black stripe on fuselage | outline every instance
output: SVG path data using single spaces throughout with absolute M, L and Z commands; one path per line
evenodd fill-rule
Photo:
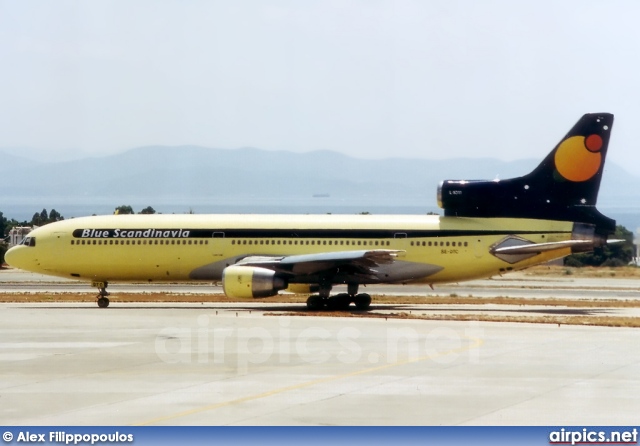
M 153 229 L 152 235 L 142 235 L 148 229 L 132 229 L 128 228 L 108 229 L 93 229 L 90 236 L 83 236 L 85 229 L 77 229 L 73 231 L 73 236 L 78 238 L 177 238 L 296 238 L 337 239 L 382 239 L 415 238 L 466 237 L 509 235 L 516 234 L 526 235 L 541 234 L 568 234 L 572 231 L 527 231 L 502 229 L 504 230 L 430 230 L 400 229 L 389 230 L 369 229 L 243 229 L 231 228 L 209 229 Z M 171 236 L 153 236 L 158 233 L 169 233 Z M 174 237 L 172 233 L 182 234 Z M 119 237 L 115 235 L 118 230 Z M 98 237 L 92 234 L 100 234 Z

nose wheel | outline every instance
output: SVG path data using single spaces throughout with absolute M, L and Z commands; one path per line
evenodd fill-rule
M 110 302 L 107 296 L 111 295 L 106 291 L 108 282 L 93 282 L 91 286 L 98 288 L 98 294 L 96 298 L 97 300 L 98 307 L 103 308 L 107 308 Z

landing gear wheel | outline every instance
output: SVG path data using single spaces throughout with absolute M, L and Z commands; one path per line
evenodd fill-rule
M 109 306 L 109 299 L 106 297 L 110 294 L 106 291 L 107 285 L 108 287 L 108 282 L 103 282 L 93 281 L 91 286 L 98 288 L 97 303 L 100 308 L 105 308 Z
M 307 300 L 307 306 L 308 310 L 315 311 L 322 310 L 324 307 L 325 303 L 323 298 L 318 295 L 311 295 Z
M 364 311 L 370 309 L 370 305 L 372 300 L 370 295 L 365 293 L 364 293 L 356 295 L 355 298 L 355 305 L 357 310 Z
M 344 311 L 348 310 L 349 306 L 351 302 L 351 297 L 347 294 L 340 294 L 330 297 L 327 301 L 327 305 L 330 310 Z

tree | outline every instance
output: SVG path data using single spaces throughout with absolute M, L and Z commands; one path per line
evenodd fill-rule
M 133 208 L 131 206 L 127 205 L 122 205 L 116 208 L 114 213 L 119 215 L 124 214 L 134 214 Z
M 0 212 L 0 239 L 5 239 L 3 238 L 6 237 L 5 229 L 6 231 L 7 220 L 4 216 L 2 212 Z
M 26 222 L 20 225 L 27 226 L 42 226 L 57 221 L 64 220 L 64 217 L 58 212 L 54 209 L 51 210 L 51 213 L 48 213 L 46 209 L 44 209 L 39 213 L 35 213 L 32 218 L 30 222 Z
M 41 213 L 35 212 L 30 222 L 32 226 L 40 226 L 43 224 L 41 220 Z
M 49 222 L 54 222 L 64 220 L 64 217 L 58 212 L 54 209 L 53 208 L 49 214 Z
M 586 266 L 604 266 L 615 267 L 628 265 L 632 259 L 634 254 L 633 233 L 621 225 L 618 225 L 612 239 L 624 240 L 624 242 L 608 244 L 602 248 L 596 248 L 593 252 L 574 254 L 565 258 L 564 265 L 577 267 Z
M 155 209 L 154 209 L 150 206 L 148 206 L 140 211 L 140 214 L 154 214 L 156 213 Z
M 7 223 L 7 219 L 4 216 L 2 212 L 0 212 L 0 268 L 4 262 L 4 255 L 6 251 L 6 244 L 4 240 L 5 236 L 6 236 L 5 232 Z

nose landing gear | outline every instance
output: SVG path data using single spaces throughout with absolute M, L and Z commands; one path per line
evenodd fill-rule
M 108 287 L 108 282 L 92 282 L 92 286 L 98 289 L 98 294 L 96 297 L 98 306 L 101 308 L 105 308 L 108 307 L 110 302 L 107 296 L 111 295 L 106 291 L 107 285 Z

